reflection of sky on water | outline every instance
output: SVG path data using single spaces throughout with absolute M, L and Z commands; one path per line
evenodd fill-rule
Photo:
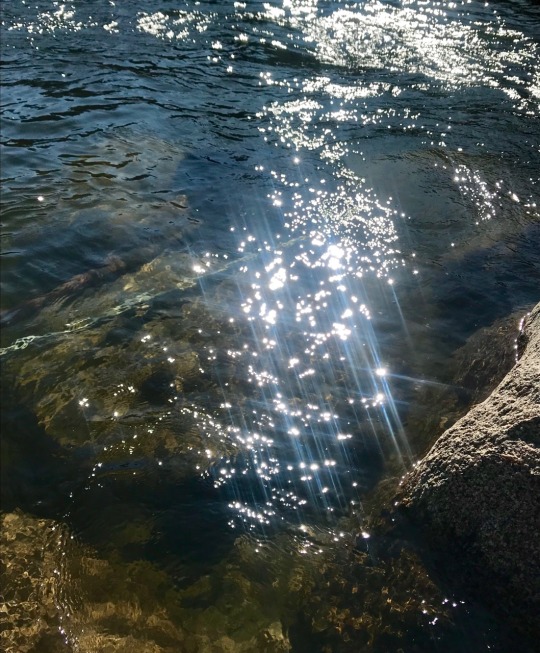
M 135 31 L 175 45 L 189 47 L 202 41 L 208 49 L 207 57 L 210 64 L 225 63 L 227 73 L 233 74 L 236 68 L 235 55 L 230 54 L 225 32 L 221 30 L 218 36 L 210 33 L 215 25 L 224 26 L 230 22 L 236 47 L 246 47 L 254 43 L 278 51 L 301 51 L 313 56 L 318 62 L 356 71 L 378 72 L 381 79 L 374 84 L 337 85 L 333 96 L 351 99 L 369 96 L 377 86 L 384 86 L 389 73 L 408 76 L 415 86 L 427 89 L 435 83 L 449 90 L 465 87 L 483 86 L 501 90 L 519 109 L 534 115 L 540 98 L 537 43 L 506 22 L 505 9 L 479 2 L 422 2 L 406 0 L 397 5 L 376 0 L 361 3 L 325 2 L 318 0 L 284 0 L 276 3 L 232 2 L 219 7 L 214 3 L 185 2 L 179 7 L 142 7 L 131 22 L 120 6 L 112 2 L 101 9 L 99 19 L 91 8 L 73 2 L 36 4 L 35 20 L 16 21 L 8 28 L 27 31 L 31 40 L 41 34 L 89 29 L 103 30 L 113 36 L 129 31 Z M 347 110 L 335 108 L 328 115 L 347 116 Z M 266 83 L 272 84 L 272 72 L 260 73 Z M 404 90 L 394 85 L 392 92 L 397 96 Z M 313 83 L 306 79 L 299 83 Z
M 538 71 L 527 78 L 518 77 L 516 63 L 534 68 L 537 57 L 537 46 L 532 40 L 505 24 L 502 13 L 488 4 L 453 2 L 420 2 L 408 0 L 396 6 L 376 0 L 368 2 L 329 6 L 316 0 L 285 0 L 279 8 L 266 3 L 263 17 L 281 26 L 298 31 L 298 41 L 312 52 L 319 61 L 354 69 L 397 72 L 409 75 L 423 75 L 431 82 L 437 82 L 450 89 L 475 85 L 499 88 L 525 110 L 533 109 L 539 98 Z M 529 104 L 527 93 L 532 95 L 533 103 Z

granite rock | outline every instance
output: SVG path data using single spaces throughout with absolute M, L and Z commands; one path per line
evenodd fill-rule
M 474 407 L 442 435 L 430 451 L 404 479 L 400 492 L 400 504 L 405 513 L 429 533 L 431 541 L 437 548 L 454 553 L 470 587 L 519 627 L 533 633 L 536 617 L 540 612 L 540 542 L 538 535 L 540 524 L 540 335 L 540 303 L 523 320 L 517 348 L 518 362 L 487 399 Z

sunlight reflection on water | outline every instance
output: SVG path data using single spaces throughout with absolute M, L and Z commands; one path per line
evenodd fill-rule
M 20 400 L 71 467 L 51 493 L 69 491 L 58 512 L 89 541 L 113 556 L 156 560 L 179 585 L 190 583 L 228 555 L 230 543 L 245 544 L 280 568 L 290 563 L 279 552 L 315 556 L 348 550 L 370 554 L 373 540 L 363 524 L 362 501 L 388 466 L 399 475 L 418 452 L 401 421 L 426 386 L 447 388 L 446 359 L 485 318 L 486 324 L 531 300 L 529 236 L 537 222 L 537 146 L 531 126 L 540 98 L 537 42 L 504 17 L 506 3 L 378 2 L 349 3 L 296 0 L 270 3 L 184 2 L 179 9 L 153 0 L 140 7 L 109 3 L 51 3 L 39 0 L 6 26 L 8 36 L 30 45 L 31 72 L 44 56 L 40 73 L 20 72 L 16 46 L 10 54 L 6 139 L 14 174 L 7 179 L 9 308 L 23 298 L 48 297 L 26 323 L 7 333 L 5 350 Z M 104 266 L 112 254 L 135 262 L 128 272 L 89 289 L 77 285 L 81 268 Z M 493 248 L 513 237 L 525 253 L 516 255 L 518 272 L 482 273 L 514 248 Z M 46 295 L 66 280 L 72 295 Z M 354 516 L 353 532 L 343 531 L 341 517 Z M 264 573 L 260 561 L 249 582 Z
M 372 433 L 371 449 L 379 450 L 378 436 L 392 440 L 399 458 L 411 459 L 386 377 L 382 374 L 376 335 L 371 327 L 369 302 L 362 279 L 365 274 L 389 283 L 388 273 L 403 263 L 396 248 L 395 209 L 380 204 L 350 180 L 334 190 L 305 181 L 309 191 L 305 203 L 296 183 L 288 185 L 284 175 L 273 172 L 282 187 L 267 199 L 282 212 L 283 233 L 272 233 L 272 225 L 264 222 L 244 228 L 238 250 L 246 261 L 239 269 L 238 285 L 242 298 L 241 311 L 251 328 L 253 338 L 231 354 L 247 361 L 248 382 L 254 386 L 259 397 L 239 428 L 242 444 L 252 450 L 251 465 L 265 491 L 265 510 L 239 501 L 233 503 L 246 523 L 255 515 L 257 521 L 269 524 L 272 518 L 283 519 L 275 505 L 331 512 L 355 503 L 366 486 L 358 475 L 358 463 L 350 460 L 350 451 L 357 446 L 358 420 Z M 226 472 L 217 479 L 220 486 L 227 482 L 234 486 L 236 476 Z M 291 185 L 294 189 L 292 197 L 284 197 Z M 347 410 L 336 407 L 340 402 Z
M 208 62 L 226 66 L 226 75 L 241 64 L 237 57 L 255 41 L 274 50 L 299 50 L 321 63 L 343 68 L 341 77 L 323 70 L 297 77 L 275 65 L 259 71 L 259 89 L 277 91 L 255 116 L 248 116 L 265 143 L 254 170 L 274 187 L 248 226 L 231 218 L 237 251 L 217 254 L 210 249 L 192 263 L 206 301 L 221 303 L 206 286 L 216 272 L 235 277 L 238 302 L 221 307 L 233 322 L 247 325 L 248 339 L 220 352 L 212 348 L 204 365 L 214 366 L 219 352 L 238 364 L 251 391 L 240 420 L 234 410 L 222 409 L 223 429 L 244 452 L 244 468 L 224 467 L 216 476 L 216 484 L 234 486 L 238 471 L 260 482 L 268 511 L 277 520 L 277 493 L 287 505 L 321 504 L 324 510 L 344 509 L 366 486 L 360 479 L 364 446 L 368 457 L 391 442 L 396 456 L 406 465 L 412 456 L 391 391 L 392 367 L 381 359 L 379 337 L 372 324 L 373 305 L 388 301 L 402 315 L 393 285 L 410 272 L 398 236 L 410 216 L 402 211 L 398 197 L 380 197 L 361 171 L 369 161 L 367 139 L 377 135 L 420 134 L 424 144 L 444 149 L 452 138 L 452 116 L 444 126 L 422 118 L 420 108 L 403 100 L 404 87 L 426 91 L 439 85 L 446 90 L 467 87 L 501 88 L 519 111 L 531 112 L 537 92 L 537 73 L 529 75 L 537 46 L 523 34 L 506 26 L 496 11 L 476 6 L 473 22 L 458 4 L 404 2 L 398 7 L 376 1 L 346 7 L 309 0 L 287 0 L 280 6 L 264 5 L 255 11 L 249 4 L 235 3 L 233 12 L 184 9 L 138 12 L 133 25 L 113 5 L 97 21 L 82 8 L 70 3 L 37 14 L 35 21 L 9 26 L 13 30 L 25 30 L 31 35 L 99 28 L 113 36 L 129 30 L 186 49 L 204 43 Z M 453 178 L 465 200 L 476 207 L 479 222 L 495 217 L 503 181 L 494 189 L 478 169 L 456 162 Z M 66 158 L 76 177 L 91 169 L 91 185 L 79 183 L 77 193 L 87 195 L 112 175 L 120 182 L 124 171 L 113 170 L 97 156 Z M 242 22 L 233 28 L 234 42 L 214 36 L 213 27 L 223 19 Z M 153 166 L 148 154 L 128 152 L 129 172 L 142 156 L 140 181 Z M 225 407 L 237 403 L 227 378 L 218 378 Z M 257 502 L 242 501 L 241 516 L 261 515 Z M 181 407 L 199 421 L 206 413 L 202 406 Z M 116 141 L 103 154 L 105 158 L 118 157 Z M 404 81 L 404 86 L 387 81 L 389 72 Z M 361 454 L 350 459 L 359 438 Z M 518 62 L 523 72 L 518 79 L 513 72 Z M 277 37 L 284 27 L 288 40 Z M 175 157 L 167 147 L 167 161 Z

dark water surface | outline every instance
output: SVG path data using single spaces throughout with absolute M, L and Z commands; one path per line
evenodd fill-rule
M 515 635 L 481 608 L 448 591 L 444 573 L 426 570 L 412 552 L 396 553 L 396 541 L 371 545 L 362 504 L 381 478 L 404 473 L 448 423 L 476 399 L 477 378 L 456 375 L 456 358 L 468 364 L 466 344 L 473 334 L 513 314 L 515 320 L 540 298 L 540 9 L 529 2 L 327 2 L 315 0 L 256 2 L 79 1 L 71 3 L 7 0 L 2 7 L 2 494 L 12 554 L 34 583 L 21 589 L 11 575 L 6 651 L 184 651 L 188 652 L 505 651 Z M 485 369 L 497 370 L 496 358 L 487 337 Z

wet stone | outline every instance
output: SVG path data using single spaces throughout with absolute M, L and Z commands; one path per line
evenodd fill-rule
M 415 451 L 421 454 L 431 447 L 435 439 L 458 420 L 472 404 L 483 401 L 510 370 L 516 361 L 520 321 L 527 309 L 525 308 L 514 313 L 474 332 L 461 347 L 454 352 L 449 362 L 445 383 L 419 384 L 411 408 L 405 417 L 405 425 L 409 439 Z
M 480 596 L 519 630 L 530 635 L 537 631 L 536 617 L 540 600 L 538 529 L 540 522 L 539 500 L 540 492 L 540 458 L 538 450 L 538 430 L 540 423 L 540 305 L 536 305 L 524 321 L 519 360 L 486 400 L 473 408 L 442 435 L 425 457 L 405 479 L 399 498 L 402 510 L 427 533 L 433 544 L 440 550 L 459 549 L 459 572 L 470 591 Z

